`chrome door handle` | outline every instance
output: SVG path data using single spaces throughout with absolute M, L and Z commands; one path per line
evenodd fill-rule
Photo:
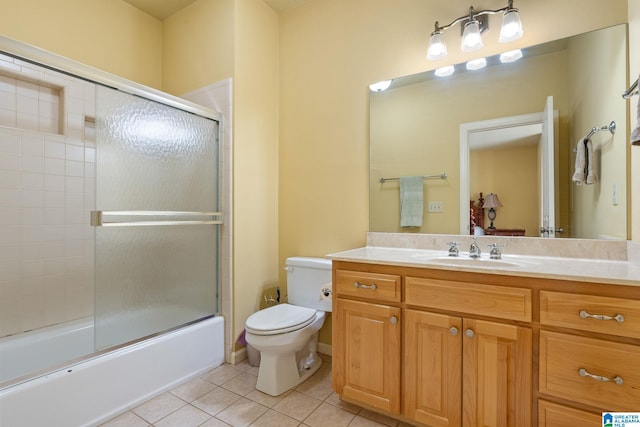
M 395 325 L 396 324 L 398 323 L 398 318 L 395 316 L 391 316 L 390 319 L 390 323 Z
M 616 376 L 612 378 L 602 376 L 589 373 L 586 369 L 582 368 L 578 369 L 578 374 L 582 377 L 588 377 L 601 382 L 614 382 L 618 385 L 622 385 L 625 381 L 620 376 Z
M 472 329 L 469 329 L 465 330 L 465 335 L 470 338 L 473 338 L 475 335 L 474 331 Z
M 370 285 L 362 284 L 356 281 L 355 283 L 354 281 L 354 287 L 357 288 L 368 289 L 372 290 L 376 290 L 377 289 L 377 285 L 374 283 Z
M 621 323 L 625 321 L 624 316 L 620 314 L 616 314 L 615 316 L 611 316 L 596 314 L 591 314 L 589 313 L 585 310 L 581 310 L 579 313 L 580 317 L 584 319 L 591 318 L 598 320 L 615 320 L 619 323 Z
M 449 329 L 449 333 L 454 336 L 458 335 L 459 331 L 458 328 L 454 327 L 452 327 Z

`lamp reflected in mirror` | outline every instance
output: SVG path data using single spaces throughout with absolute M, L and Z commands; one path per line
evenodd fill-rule
M 491 222 L 489 228 L 490 229 L 495 229 L 494 225 L 494 221 L 496 217 L 496 213 L 495 209 L 503 206 L 498 197 L 497 194 L 491 193 L 486 196 L 483 204 L 483 208 L 489 208 L 488 217 Z

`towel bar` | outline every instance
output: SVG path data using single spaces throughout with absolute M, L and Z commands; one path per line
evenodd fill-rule
M 447 173 L 440 173 L 442 174 L 434 175 L 423 176 L 421 177 L 425 180 L 432 179 L 440 179 L 444 180 L 447 179 L 448 175 Z M 379 180 L 380 183 L 384 183 L 387 181 L 397 181 L 400 179 L 397 177 L 391 178 L 387 178 L 381 177 Z

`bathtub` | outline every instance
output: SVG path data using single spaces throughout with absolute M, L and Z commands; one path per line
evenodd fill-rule
M 32 426 L 45 425 L 50 427 L 95 426 L 122 412 L 126 411 L 190 378 L 197 376 L 224 362 L 224 319 L 220 316 L 216 316 L 161 335 L 107 352 L 47 374 L 12 386 L 0 391 L 0 426 Z M 69 330 L 64 343 L 83 342 L 82 335 L 90 335 L 93 344 L 93 327 L 91 320 L 63 327 L 77 332 L 75 338 Z M 27 369 L 35 362 L 33 355 L 44 339 L 41 334 L 26 335 L 26 343 L 34 346 L 30 348 L 22 346 L 25 364 L 21 367 Z M 20 346 L 16 340 L 7 340 L 8 357 L 19 357 Z M 0 353 L 0 365 L 7 365 L 4 356 Z M 65 352 L 65 344 L 60 347 Z

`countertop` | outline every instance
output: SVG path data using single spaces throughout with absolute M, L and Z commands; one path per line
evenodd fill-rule
M 438 250 L 372 246 L 368 246 L 327 255 L 331 260 L 402 266 L 503 275 L 565 280 L 575 280 L 587 282 L 634 286 L 640 286 L 640 264 L 624 260 L 612 260 L 540 256 L 503 254 L 501 260 L 490 260 L 487 252 L 483 253 L 481 259 L 476 262 L 469 257 L 467 252 L 461 251 L 459 258 L 449 257 L 447 250 Z

